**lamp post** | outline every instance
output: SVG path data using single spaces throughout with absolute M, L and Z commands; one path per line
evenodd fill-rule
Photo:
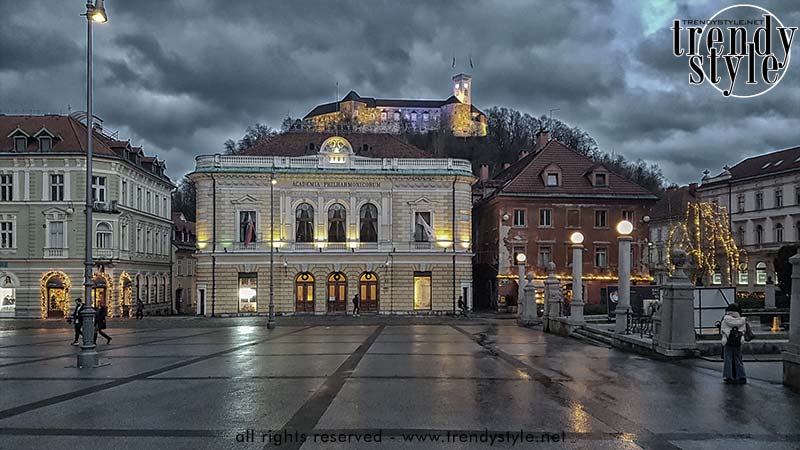
M 522 308 L 524 295 L 525 264 L 527 258 L 524 253 L 518 253 L 516 256 L 516 261 L 518 265 L 519 282 L 518 285 L 518 298 L 517 302 L 519 311 Z
M 274 263 L 274 187 L 277 183 L 274 167 L 273 168 L 270 181 L 270 279 L 268 315 L 267 329 L 274 329 L 276 326 L 274 311 L 274 279 L 273 275 Z
M 582 263 L 584 235 L 580 232 L 573 232 L 570 237 L 572 252 L 572 297 L 570 309 L 570 320 L 578 324 L 583 324 L 584 320 L 584 306 L 582 284 Z
M 87 116 L 86 120 L 87 134 L 87 145 L 85 207 L 85 263 L 84 278 L 85 306 L 81 313 L 83 319 L 82 340 L 81 349 L 77 356 L 77 364 L 78 368 L 87 367 L 95 367 L 99 365 L 98 355 L 95 350 L 94 333 L 94 323 L 95 311 L 92 306 L 93 274 L 93 242 L 92 238 L 93 224 L 92 160 L 93 156 L 92 69 L 92 22 L 104 23 L 108 20 L 103 0 L 96 0 L 94 4 L 89 0 L 86 5 L 87 31 Z
M 615 332 L 619 334 L 625 334 L 627 327 L 627 316 L 630 310 L 630 282 L 631 260 L 631 246 L 632 238 L 630 235 L 633 230 L 633 224 L 626 220 L 622 220 L 617 224 L 616 229 L 619 235 L 618 240 L 619 244 L 618 285 L 618 302 L 615 311 L 616 319 L 615 328 Z

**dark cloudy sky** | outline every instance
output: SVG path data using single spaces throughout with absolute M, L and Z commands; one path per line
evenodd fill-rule
M 672 56 L 671 21 L 675 18 L 707 18 L 734 1 L 602 0 L 569 1 L 293 0 L 107 0 L 110 22 L 95 29 L 95 112 L 112 128 L 166 160 L 171 176 L 176 177 L 192 169 L 195 154 L 219 152 L 225 139 L 240 137 L 247 126 L 259 121 L 277 128 L 285 116 L 302 117 L 316 104 L 333 100 L 337 80 L 343 94 L 351 88 L 366 96 L 413 98 L 445 98 L 450 95 L 453 52 L 462 67 L 473 75 L 473 101 L 478 107 L 505 106 L 539 115 L 557 107 L 556 117 L 591 132 L 603 149 L 658 164 L 673 182 L 697 181 L 706 167 L 714 172 L 749 155 L 800 144 L 800 41 L 793 46 L 794 62 L 783 82 L 770 92 L 754 99 L 725 99 L 709 85 L 689 87 L 687 61 Z M 0 0 L 0 112 L 40 111 L 62 113 L 85 108 L 85 26 L 82 0 Z M 800 1 L 760 0 L 757 4 L 771 10 L 787 25 L 800 25 Z M 476 68 L 463 67 L 470 53 Z

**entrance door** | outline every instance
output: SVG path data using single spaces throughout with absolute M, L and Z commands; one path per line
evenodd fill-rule
M 327 305 L 327 313 L 342 312 L 346 312 L 347 308 L 347 279 L 344 273 L 339 272 L 335 272 L 330 275 L 328 280 Z
M 63 281 L 59 276 L 54 276 L 49 280 L 47 282 L 46 287 L 47 309 L 47 318 L 63 318 L 70 305 L 66 304 L 67 300 L 67 291 Z
M 359 283 L 360 305 L 361 312 L 378 312 L 379 294 L 378 278 L 376 274 L 371 272 L 366 272 L 361 275 Z
M 207 288 L 203 287 L 202 288 L 198 288 L 198 294 L 197 313 L 199 315 L 205 315 L 206 290 L 206 289 Z
M 298 313 L 314 313 L 314 276 L 310 273 L 307 272 L 299 274 L 296 278 L 295 286 L 296 302 L 295 311 Z

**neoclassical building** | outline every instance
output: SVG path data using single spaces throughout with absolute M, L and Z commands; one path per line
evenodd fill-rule
M 75 114 L 69 115 L 0 115 L 0 317 L 63 318 L 77 297 L 84 297 L 85 200 L 86 138 L 85 115 Z M 170 280 L 171 191 L 174 187 L 166 175 L 164 161 L 143 154 L 141 147 L 134 147 L 104 131 L 100 121 L 93 133 L 94 150 L 92 191 L 94 195 L 93 218 L 94 299 L 103 299 L 109 307 L 109 315 L 128 315 L 136 298 L 141 296 L 149 314 L 163 314 L 172 312 Z
M 471 303 L 472 289 L 470 190 L 474 180 L 469 161 L 454 159 L 434 159 L 421 150 L 387 134 L 332 135 L 319 133 L 288 133 L 236 156 L 210 155 L 198 156 L 195 170 L 190 176 L 197 187 L 197 309 L 208 315 L 267 314 L 271 272 L 276 312 L 288 314 L 341 314 L 352 311 L 352 297 L 359 294 L 362 312 L 386 314 L 425 313 L 452 313 L 459 295 Z M 270 243 L 274 251 L 270 265 Z
M 320 132 L 338 129 L 346 129 L 354 131 L 376 133 L 408 133 L 446 130 L 458 136 L 484 136 L 488 133 L 486 115 L 472 104 L 472 77 L 463 73 L 453 76 L 453 95 L 443 100 L 386 99 L 361 96 L 352 90 L 339 101 L 317 105 L 303 119 L 292 127 L 310 131 Z

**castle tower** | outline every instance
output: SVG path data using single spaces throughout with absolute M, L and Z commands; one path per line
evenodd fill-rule
M 453 95 L 461 102 L 468 105 L 471 105 L 471 76 L 461 73 L 453 77 L 454 86 L 453 91 Z

